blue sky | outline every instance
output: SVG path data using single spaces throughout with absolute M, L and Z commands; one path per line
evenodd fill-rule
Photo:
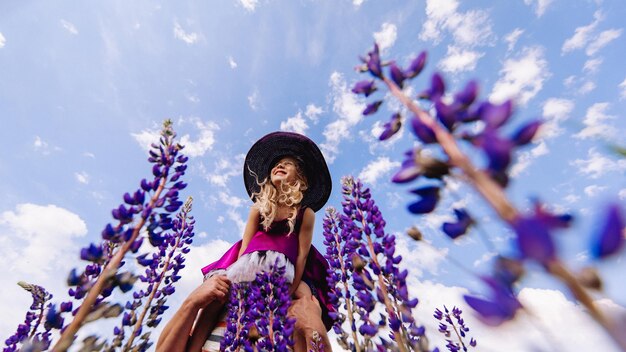
M 0 262 L 3 279 L 0 336 L 10 336 L 29 304 L 29 296 L 13 283 L 23 279 L 49 288 L 59 300 L 65 297 L 63 282 L 68 269 L 78 265 L 78 249 L 96 240 L 124 192 L 136 189 L 140 179 L 150 174 L 145 152 L 163 120 L 171 117 L 190 157 L 186 194 L 195 197 L 196 240 L 174 305 L 201 280 L 199 269 L 240 238 L 249 203 L 241 179 L 243 157 L 253 142 L 264 134 L 280 129 L 303 132 L 319 144 L 328 160 L 335 187 L 328 205 L 339 206 L 340 176 L 351 174 L 360 177 L 371 187 L 392 232 L 398 233 L 405 264 L 411 269 L 412 293 L 422 300 L 417 313 L 430 328 L 431 340 L 438 341 L 432 310 L 435 306 L 461 304 L 460 293 L 483 289 L 474 277 L 453 264 L 450 257 L 477 274 L 488 272 L 492 253 L 484 248 L 476 233 L 452 243 L 438 230 L 442 222 L 451 219 L 450 206 L 469 205 L 479 216 L 483 230 L 498 249 L 507 253 L 511 234 L 482 203 L 482 199 L 458 181 L 451 181 L 454 190 L 433 216 L 413 217 L 406 210 L 410 187 L 390 184 L 389 179 L 414 141 L 410 132 L 402 129 L 398 136 L 382 144 L 375 139 L 396 104 L 390 103 L 372 118 L 359 115 L 366 102 L 348 91 L 362 77 L 353 70 L 359 59 L 378 40 L 384 55 L 406 65 L 422 49 L 430 52 L 426 71 L 414 81 L 413 93 L 424 88 L 432 72 L 442 71 L 452 92 L 471 79 L 479 79 L 482 97 L 497 101 L 515 96 L 518 109 L 511 126 L 542 116 L 547 123 L 536 141 L 518 154 L 509 196 L 522 210 L 529 207 L 529 197 L 539 197 L 557 211 L 569 211 L 578 217 L 574 228 L 558 236 L 563 258 L 575 269 L 590 263 L 586 248 L 599 212 L 608 199 L 624 203 L 626 160 L 617 158 L 606 146 L 611 143 L 624 143 L 626 100 L 626 39 L 623 29 L 626 8 L 618 0 L 402 1 L 347 0 L 331 1 L 236 0 L 171 2 L 136 1 L 80 2 L 3 2 L 0 6 L 0 138 L 4 143 L 0 161 Z M 508 351 L 554 351 L 593 346 L 609 352 L 614 349 L 552 280 L 537 272 L 525 279 L 519 295 L 536 317 L 523 317 L 499 330 L 486 330 L 466 311 L 468 321 L 484 351 L 496 351 L 506 342 Z M 608 291 L 596 298 L 613 311 L 624 311 L 626 286 L 620 282 L 625 268 L 623 255 L 601 265 Z M 414 224 L 423 229 L 430 245 L 416 245 L 401 233 Z M 319 212 L 313 243 L 322 248 L 321 221 L 324 213 Z M 542 334 L 535 326 L 546 326 L 550 333 Z

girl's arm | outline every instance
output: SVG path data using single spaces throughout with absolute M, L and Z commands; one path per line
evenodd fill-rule
M 241 248 L 237 257 L 241 257 L 248 245 L 253 236 L 256 232 L 258 228 L 259 224 L 259 218 L 260 214 L 258 208 L 252 205 L 249 215 L 247 223 L 244 231 Z
M 294 293 L 301 281 L 312 240 L 312 237 L 315 219 L 315 214 L 313 210 L 307 207 L 304 213 L 299 235 L 299 246 L 298 255 L 295 267 L 295 272 L 294 279 L 289 291 L 290 295 Z

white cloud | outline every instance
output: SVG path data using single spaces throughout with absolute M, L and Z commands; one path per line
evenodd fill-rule
M 547 60 L 544 57 L 544 50 L 540 47 L 527 47 L 522 50 L 521 55 L 517 58 L 508 59 L 504 62 L 503 67 L 500 71 L 500 77 L 494 86 L 489 100 L 502 101 L 509 98 L 516 97 L 519 104 L 524 105 L 538 93 L 542 89 L 544 81 L 550 76 Z
M 215 164 L 213 169 L 211 173 L 206 173 L 205 177 L 211 184 L 216 185 L 222 187 L 226 187 L 229 179 L 235 176 L 239 176 L 242 174 L 243 166 L 245 158 L 245 154 L 239 154 L 234 157 L 224 158 L 219 159 Z
M 487 12 L 482 10 L 472 10 L 465 12 L 458 12 L 459 2 L 456 0 L 427 0 L 426 11 L 427 19 L 424 23 L 419 38 L 424 41 L 431 40 L 437 45 L 442 39 L 444 31 L 448 31 L 453 37 L 456 44 L 469 47 L 487 44 L 493 37 L 490 20 Z
M 198 157 L 203 156 L 206 152 L 211 150 L 215 142 L 215 131 L 220 129 L 216 123 L 210 121 L 206 123 L 202 122 L 199 118 L 194 118 L 193 121 L 195 126 L 195 130 L 200 134 L 197 139 L 192 141 L 190 136 L 187 134 L 183 135 L 180 140 L 180 144 L 184 145 L 184 155 L 191 157 Z
M 600 192 L 606 189 L 607 188 L 606 186 L 594 185 L 590 185 L 584 188 L 584 192 L 587 196 L 591 197 L 595 196 Z
M 511 176 L 516 177 L 529 166 L 530 166 L 535 159 L 541 156 L 548 154 L 549 150 L 545 141 L 546 140 L 541 140 L 534 148 L 528 151 L 525 151 L 519 154 L 516 162 L 511 169 Z
M 352 93 L 348 87 L 343 75 L 337 72 L 333 72 L 330 77 L 330 85 L 332 90 L 331 97 L 333 104 L 333 110 L 339 118 L 327 125 L 324 129 L 325 140 L 320 146 L 328 162 L 332 163 L 339 152 L 339 145 L 343 140 L 351 137 L 350 129 L 356 125 L 363 119 L 362 112 L 365 107 L 364 103 Z
M 594 14 L 594 21 L 589 25 L 576 28 L 573 36 L 567 39 L 564 43 L 562 47 L 562 53 L 566 53 L 574 50 L 583 48 L 591 39 L 591 35 L 597 26 L 604 18 L 604 16 L 601 11 L 596 11 Z
M 614 40 L 620 37 L 622 33 L 622 29 L 612 29 L 601 32 L 599 36 L 589 44 L 586 50 L 586 54 L 589 56 L 593 55 L 602 48 Z
M 623 81 L 619 84 L 619 88 L 621 88 L 620 97 L 622 99 L 626 99 L 626 79 L 623 80 L 625 81 Z
M 324 112 L 322 108 L 317 106 L 314 104 L 308 104 L 306 107 L 305 113 L 304 113 L 306 117 L 313 121 L 315 123 L 317 123 L 319 119 L 319 115 L 320 115 Z
M 448 46 L 446 57 L 439 62 L 438 66 L 445 72 L 455 73 L 474 70 L 479 59 L 485 54 L 474 50 L 465 49 L 455 46 Z
M 63 19 L 61 19 L 60 22 L 63 28 L 73 35 L 77 35 L 78 33 L 78 31 L 74 24 L 71 23 Z
M 299 111 L 297 114 L 280 123 L 280 130 L 285 131 L 289 131 L 298 133 L 302 134 L 306 134 L 306 130 L 310 127 L 307 125 L 306 121 L 302 115 L 303 114 Z
M 90 177 L 89 176 L 85 171 L 80 171 L 82 172 L 76 172 L 74 175 L 76 179 L 79 183 L 86 184 L 90 183 L 89 182 Z
M 403 259 L 400 265 L 402 269 L 406 269 L 410 272 L 410 276 L 414 279 L 420 278 L 425 273 L 436 275 L 440 271 L 439 266 L 446 261 L 449 252 L 449 248 L 439 248 L 435 247 L 428 241 L 424 239 L 418 242 L 416 242 L 406 236 L 396 236 L 396 254 L 402 256 Z
M 67 288 L 65 281 L 65 276 L 77 262 L 79 257 L 79 250 L 78 239 L 86 236 L 87 230 L 85 222 L 77 215 L 66 209 L 53 205 L 39 205 L 26 203 L 17 205 L 15 209 L 0 213 L 0 265 L 3 269 L 3 288 L 0 292 L 0 300 L 11 303 L 3 305 L 3 318 L 0 322 L 0 335 L 7 336 L 15 332 L 15 328 L 23 319 L 25 312 L 32 302 L 30 294 L 15 284 L 20 280 L 43 286 L 54 295 L 56 300 L 61 300 Z
M 475 268 L 479 267 L 480 266 L 485 263 L 489 262 L 492 258 L 494 258 L 498 256 L 498 253 L 496 252 L 485 252 L 480 258 L 474 261 L 473 266 Z
M 625 189 L 621 189 L 618 193 L 619 198 L 622 200 L 626 199 L 626 187 Z
M 580 196 L 579 196 L 575 194 L 570 194 L 565 197 L 564 196 L 564 200 L 568 203 L 574 203 L 580 200 Z
M 596 103 L 588 109 L 583 122 L 585 126 L 581 131 L 573 136 L 580 139 L 585 139 L 598 137 L 605 138 L 609 138 L 615 134 L 614 128 L 606 123 L 607 121 L 615 119 L 615 116 L 609 115 L 605 112 L 611 105 L 607 102 L 600 103 Z
M 355 7 L 357 8 L 361 6 L 364 2 L 366 0 L 353 0 L 352 2 Z
M 379 157 L 379 158 L 371 162 L 363 168 L 363 170 L 359 173 L 358 177 L 363 183 L 371 185 L 375 185 L 377 180 L 382 177 L 388 174 L 392 170 L 400 166 L 400 162 L 396 162 L 392 161 L 387 157 Z
M 248 103 L 251 109 L 255 111 L 259 108 L 260 98 L 259 92 L 256 88 L 248 97 Z
M 543 115 L 545 122 L 540 131 L 542 137 L 547 138 L 555 137 L 562 134 L 564 130 L 561 126 L 563 122 L 569 118 L 574 106 L 574 102 L 571 100 L 559 98 L 550 98 L 543 103 Z
M 611 29 L 605 30 L 596 35 L 596 30 L 599 24 L 604 20 L 604 14 L 600 11 L 596 11 L 594 14 L 594 21 L 588 25 L 576 28 L 574 35 L 565 41 L 562 47 L 562 53 L 565 53 L 586 47 L 585 52 L 588 56 L 592 56 L 609 43 L 620 37 L 622 33 L 622 29 Z
M 233 69 L 237 68 L 238 64 L 235 62 L 233 57 L 231 56 L 229 56 L 228 59 L 229 65 L 231 69 Z
M 184 30 L 178 22 L 179 21 L 175 21 L 174 24 L 174 30 L 173 28 L 174 37 L 190 45 L 195 44 L 198 40 L 198 34 L 194 32 L 188 33 Z
M 381 26 L 381 30 L 373 34 L 374 39 L 376 43 L 378 43 L 380 50 L 383 52 L 392 47 L 395 42 L 397 38 L 397 28 L 394 24 L 385 22 Z
M 514 48 L 519 38 L 524 32 L 525 31 L 520 28 L 515 28 L 512 32 L 508 33 L 504 38 L 507 43 L 508 43 L 508 47 L 507 50 L 510 51 Z
M 586 61 L 584 65 L 584 71 L 591 73 L 596 73 L 598 70 L 604 59 L 600 58 L 594 58 Z
M 596 88 L 596 84 L 592 81 L 587 81 L 578 89 L 579 94 L 584 95 L 592 91 Z
M 524 0 L 525 5 L 531 5 L 535 4 L 535 13 L 537 17 L 541 17 L 545 12 L 548 7 L 553 1 L 554 0 Z
M 595 148 L 591 148 L 588 153 L 588 159 L 577 159 L 570 163 L 577 167 L 579 173 L 586 175 L 594 179 L 599 178 L 605 174 L 612 171 L 623 172 L 626 170 L 626 160 L 622 159 L 617 160 L 613 160 L 599 153 Z
M 6 39 L 2 33 L 0 31 L 0 49 L 4 47 L 6 43 Z
M 249 199 L 245 199 L 234 196 L 224 191 L 220 191 L 218 195 L 221 203 L 229 207 L 235 208 L 239 208 L 243 206 L 244 205 L 249 203 Z
M 144 151 L 149 151 L 152 143 L 158 143 L 160 136 L 160 130 L 154 129 L 146 129 L 138 133 L 131 133 L 131 137 L 132 136 Z
M 258 4 L 258 0 L 238 0 L 241 5 L 248 11 L 251 12 L 255 11 L 256 7 Z
M 34 149 L 41 152 L 45 155 L 49 154 L 50 152 L 49 153 L 48 143 L 42 140 L 39 136 L 35 136 L 35 140 L 33 144 Z

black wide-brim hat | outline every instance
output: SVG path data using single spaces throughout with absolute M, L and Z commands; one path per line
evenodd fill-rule
M 319 148 L 312 140 L 305 136 L 297 133 L 280 131 L 268 134 L 257 141 L 251 148 L 246 156 L 243 173 L 245 186 L 249 196 L 252 198 L 253 193 L 258 192 L 260 188 L 254 176 L 249 170 L 256 173 L 260 182 L 267 178 L 270 174 L 272 168 L 282 157 L 291 156 L 298 160 L 308 182 L 308 188 L 305 192 L 301 205 L 316 211 L 322 208 L 329 198 L 332 188 L 332 182 L 329 170 L 325 160 Z

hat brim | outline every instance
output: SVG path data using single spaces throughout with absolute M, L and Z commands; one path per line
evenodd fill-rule
M 246 156 L 243 173 L 245 186 L 249 196 L 252 198 L 254 193 L 259 191 L 259 187 L 255 178 L 250 172 L 250 170 L 256 174 L 260 182 L 267 178 L 275 162 L 281 157 L 290 156 L 294 157 L 302 162 L 301 166 L 307 178 L 308 186 L 301 204 L 316 211 L 322 208 L 329 198 L 332 188 L 332 182 L 329 170 L 325 160 L 320 150 L 312 140 L 305 136 L 297 133 L 280 131 L 268 134 L 257 141 L 251 148 Z

